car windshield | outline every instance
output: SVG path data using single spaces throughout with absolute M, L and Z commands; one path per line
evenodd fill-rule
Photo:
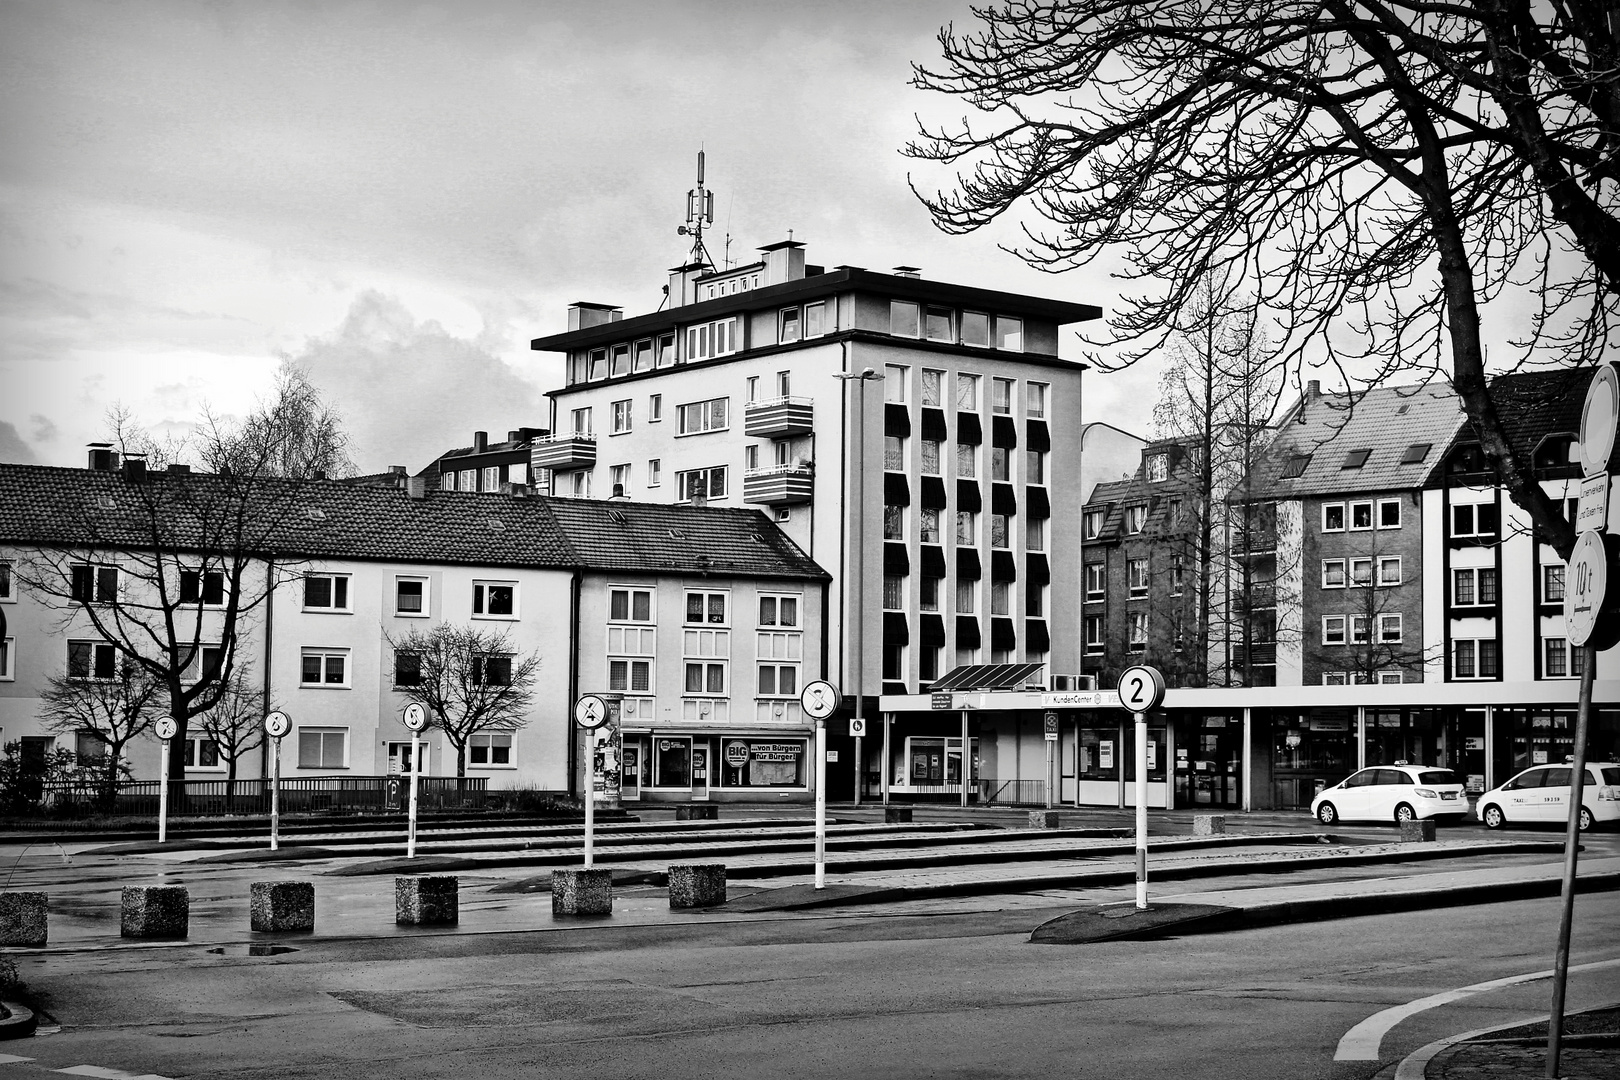
M 1426 770 L 1419 773 L 1418 782 L 1427 785 L 1456 785 L 1458 781 L 1455 774 L 1449 770 Z

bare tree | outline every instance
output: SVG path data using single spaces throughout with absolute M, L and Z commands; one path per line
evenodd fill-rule
M 1292 0 L 1260 5 L 1240 0 L 1013 0 L 972 10 L 983 26 L 970 33 L 941 30 L 942 67 L 914 66 L 914 86 L 959 98 L 983 114 L 987 127 L 922 128 L 908 155 L 959 167 L 953 190 L 920 196 L 943 231 L 969 232 L 1026 206 L 1042 224 L 1023 223 L 1024 240 L 1008 249 L 1041 268 L 1061 271 L 1117 249 L 1129 259 L 1124 276 L 1140 287 L 1115 318 L 1116 365 L 1131 363 L 1185 324 L 1184 311 L 1211 269 L 1253 294 L 1275 331 L 1269 352 L 1280 362 L 1336 365 L 1352 389 L 1416 367 L 1448 375 L 1504 487 L 1566 558 L 1575 536 L 1503 429 L 1486 377 L 1481 308 L 1512 290 L 1533 288 L 1538 308 L 1516 345 L 1519 362 L 1585 364 L 1614 348 L 1620 295 L 1620 36 L 1612 4 L 1482 0 L 1437 5 L 1405 0 Z
M 440 623 L 426 631 L 414 630 L 399 638 L 386 638 L 395 655 L 395 687 L 410 701 L 418 702 L 428 711 L 429 727 L 441 730 L 457 753 L 457 778 L 466 776 L 466 749 L 473 736 L 483 733 L 510 733 L 527 725 L 541 659 L 537 653 L 517 654 L 506 632 Z
M 111 655 L 99 670 L 94 652 L 80 647 L 77 653 L 70 653 L 66 672 L 51 677 L 41 692 L 40 716 L 49 732 L 75 737 L 82 733 L 94 734 L 103 745 L 104 753 L 100 762 L 99 801 L 109 810 L 116 798 L 119 778 L 124 771 L 123 754 L 130 743 L 146 734 L 159 715 L 163 686 L 146 667 Z
M 254 683 L 251 665 L 244 661 L 232 671 L 214 705 L 195 717 L 195 731 L 212 741 L 219 757 L 227 764 L 227 811 L 233 809 L 240 761 L 247 755 L 263 746 L 266 738 L 263 721 L 267 711 L 262 693 Z

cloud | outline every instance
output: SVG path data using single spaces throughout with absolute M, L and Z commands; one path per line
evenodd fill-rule
M 499 357 L 473 341 L 450 335 L 437 321 L 419 321 L 399 300 L 370 289 L 356 296 L 345 319 L 332 334 L 309 340 L 302 350 L 290 355 L 343 417 L 353 443 L 351 454 L 362 472 L 380 471 L 389 464 L 406 464 L 414 473 L 448 449 L 470 445 L 474 430 L 489 430 L 492 440 L 504 439 L 507 429 L 548 424 L 549 404 L 539 387 L 521 377 Z
M 32 464 L 38 462 L 35 454 L 20 435 L 14 425 L 0 420 L 0 461 L 11 463 Z
M 33 413 L 29 419 L 33 427 L 32 435 L 34 442 L 52 442 L 58 437 L 57 425 L 49 418 L 39 413 Z

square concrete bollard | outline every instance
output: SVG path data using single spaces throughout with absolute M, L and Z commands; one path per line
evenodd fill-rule
M 884 821 L 889 824 L 900 823 L 913 823 L 913 809 L 909 807 L 897 807 L 891 806 L 884 809 Z
M 123 887 L 121 902 L 121 936 L 127 938 L 187 938 L 189 919 L 189 892 L 184 886 L 155 886 L 151 887 Z
M 1060 827 L 1059 813 L 1055 811 L 1029 811 L 1028 816 L 1028 827 L 1034 829 L 1055 829 Z
M 459 880 L 454 875 L 425 875 L 413 877 L 398 877 L 395 882 L 396 925 L 453 925 L 459 923 Z
M 315 899 L 313 882 L 281 881 L 277 882 L 252 882 L 250 889 L 250 929 L 258 932 L 313 931 L 315 918 Z
M 718 806 L 714 804 L 694 803 L 677 806 L 676 811 L 676 821 L 699 820 L 718 820 Z
M 669 908 L 674 909 L 705 907 L 726 903 L 727 898 L 726 868 L 723 863 L 701 864 L 670 864 L 668 871 Z
M 1399 822 L 1400 831 L 1399 842 L 1403 843 L 1414 842 L 1433 842 L 1436 838 L 1436 826 L 1434 820 L 1414 820 Z
M 554 915 L 607 915 L 612 913 L 613 897 L 611 870 L 598 868 L 571 868 L 554 870 L 552 874 L 552 906 Z
M 1208 836 L 1221 835 L 1225 833 L 1226 819 L 1224 815 L 1195 815 L 1193 821 L 1193 836 Z
M 18 891 L 14 892 L 0 892 L 0 946 L 31 947 L 44 947 L 47 943 L 48 923 L 47 894 L 39 891 Z

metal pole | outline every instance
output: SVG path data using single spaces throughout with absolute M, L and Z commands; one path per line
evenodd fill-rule
M 884 731 L 882 745 L 882 760 L 880 778 L 883 805 L 887 807 L 890 802 L 890 775 L 892 768 L 892 754 L 891 743 L 893 714 L 886 711 L 883 715 Z
M 865 413 L 864 398 L 867 379 L 865 370 L 857 380 L 858 390 L 856 492 L 855 498 L 857 530 L 854 555 L 854 592 L 855 622 L 854 635 L 855 657 L 855 715 L 858 727 L 863 715 L 864 689 L 864 547 L 866 542 L 865 529 L 864 481 L 865 471 Z M 854 806 L 860 806 L 861 756 L 861 739 L 857 736 L 854 741 Z
M 961 713 L 961 752 L 959 762 L 959 778 L 961 782 L 961 807 L 966 808 L 968 804 L 968 787 L 970 772 L 969 745 L 969 732 L 968 711 L 964 709 Z
M 271 792 L 271 821 L 270 850 L 274 851 L 279 849 L 279 789 L 280 767 L 280 751 L 281 739 L 277 737 L 272 739 L 273 745 Z
M 1146 714 L 1139 712 L 1135 714 L 1136 798 L 1136 908 L 1144 911 L 1147 907 L 1147 797 L 1148 775 L 1147 757 L 1148 731 Z
M 1046 752 L 1045 759 L 1046 768 L 1045 775 L 1045 807 L 1049 810 L 1054 808 L 1053 783 L 1053 762 L 1055 741 L 1045 741 Z
M 169 762 L 170 740 L 164 739 L 161 744 L 159 817 L 158 818 L 158 840 L 160 844 L 166 842 L 166 824 L 168 801 L 169 775 Z
M 1590 646 L 1582 646 L 1584 665 L 1580 687 L 1570 785 L 1570 804 L 1566 828 L 1566 850 L 1561 896 L 1561 914 L 1556 948 L 1552 1006 L 1549 1024 L 1545 1075 L 1550 1078 L 1558 1078 L 1561 1048 L 1579 841 L 1579 820 L 1582 807 L 1586 765 L 1586 744 L 1598 651 Z
M 584 736 L 586 741 L 584 756 L 586 767 L 584 801 L 585 818 L 584 835 L 584 867 L 589 870 L 594 866 L 594 818 L 596 775 L 595 756 L 596 752 L 594 731 L 587 731 Z
M 408 817 L 407 858 L 414 858 L 416 842 L 418 803 L 418 779 L 420 772 L 421 743 L 418 733 L 413 731 L 412 736 L 411 766 Z
M 815 846 L 814 888 L 821 889 L 825 886 L 826 776 L 826 730 L 824 720 L 817 719 L 815 730 L 816 776 Z

